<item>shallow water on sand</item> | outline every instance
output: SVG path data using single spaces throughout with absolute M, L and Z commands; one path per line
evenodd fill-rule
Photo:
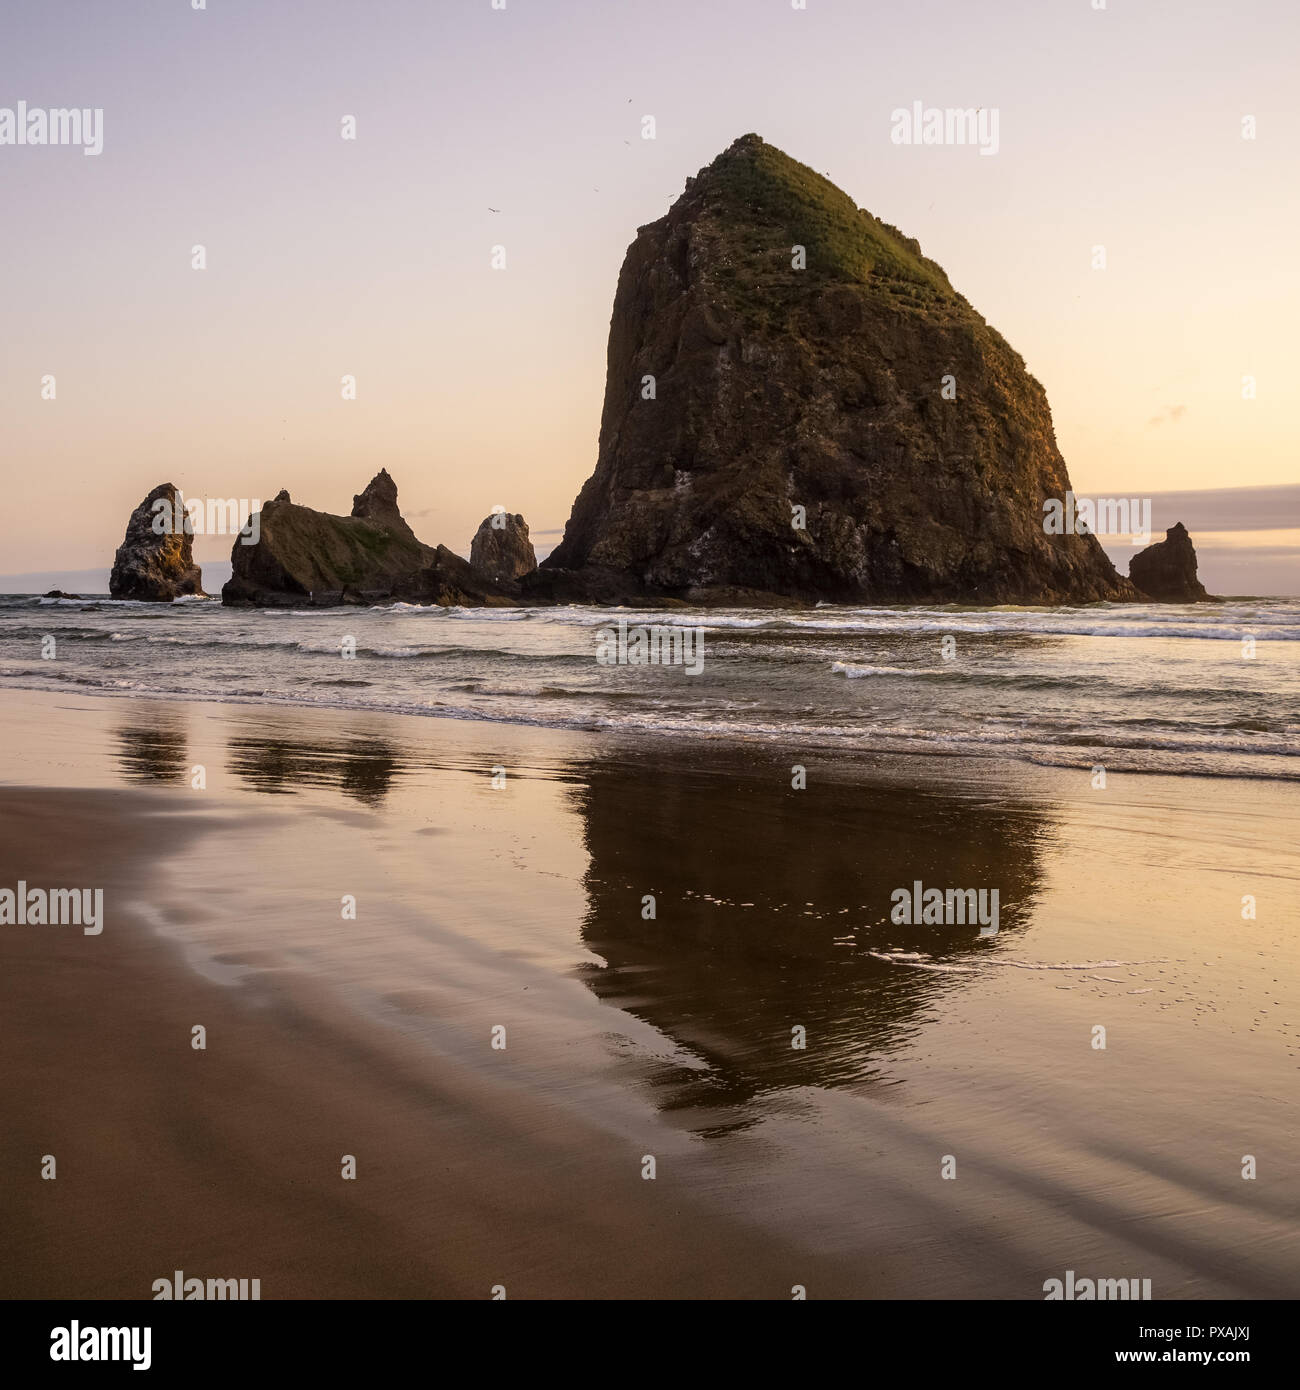
M 542 1100 L 657 1162 L 659 1181 L 755 1229 L 869 1270 L 874 1292 L 906 1296 L 1041 1297 L 1044 1280 L 1065 1277 L 1151 1278 L 1155 1297 L 1294 1296 L 1300 1289 L 1296 1220 L 1300 1173 L 1300 788 L 1262 781 L 1116 774 L 1098 791 L 1086 773 L 982 760 L 803 754 L 808 787 L 794 790 L 788 752 L 373 714 L 8 695 L 6 782 L 171 788 L 179 815 L 198 808 L 222 821 L 143 885 L 132 911 L 181 949 L 188 965 L 228 989 L 248 990 L 274 971 L 308 976 L 347 1010 L 519 1095 Z M 999 932 L 981 939 L 978 926 L 907 926 L 890 920 L 894 892 L 923 884 L 999 888 Z M 357 897 L 356 921 L 340 919 L 341 895 Z M 208 790 L 188 786 L 201 763 Z

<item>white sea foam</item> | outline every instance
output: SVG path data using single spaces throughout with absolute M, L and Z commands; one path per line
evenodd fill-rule
M 1154 605 L 1099 605 L 1084 609 L 881 607 L 700 611 L 577 606 L 522 610 L 446 609 L 394 603 L 373 608 L 229 609 L 208 600 L 175 605 L 8 596 L 0 598 L 0 673 L 6 686 L 297 704 L 628 733 L 799 746 L 821 754 L 845 751 L 1008 758 L 1067 769 L 1216 774 L 1300 778 L 1300 651 L 1285 635 L 1300 630 L 1300 602 L 1279 600 L 1164 610 Z M 705 673 L 685 681 L 680 670 L 598 668 L 594 661 L 594 631 L 622 617 L 631 622 L 688 624 L 705 630 Z M 1253 660 L 1237 643 L 1163 641 L 1189 628 L 1240 635 L 1247 619 L 1261 644 Z M 1123 629 L 1126 638 L 1061 637 L 1063 628 Z M 936 634 L 958 636 L 955 660 L 940 662 Z M 53 661 L 33 662 L 50 634 L 58 639 Z M 356 661 L 341 662 L 343 635 L 356 639 Z
M 848 680 L 880 675 L 892 675 L 911 676 L 919 674 L 930 674 L 929 670 L 922 671 L 916 668 L 905 668 L 889 666 L 855 665 L 836 660 L 832 665 L 832 674 L 843 674 Z
M 920 969 L 974 973 L 993 967 L 1009 967 L 1034 971 L 1089 971 L 1098 969 L 1153 964 L 1168 964 L 1171 958 L 1156 958 L 1137 960 L 1108 960 L 1089 962 L 1035 962 L 1011 959 L 988 954 L 969 964 L 955 965 L 937 961 L 932 957 L 916 952 L 868 950 L 867 955 L 886 962 Z M 1111 979 L 1109 983 L 1123 983 Z

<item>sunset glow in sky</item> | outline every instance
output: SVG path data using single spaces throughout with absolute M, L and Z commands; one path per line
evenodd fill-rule
M 1007 0 L 994 8 L 957 0 L 806 0 L 580 0 L 438 0 L 207 0 L 10 7 L 2 22 L 0 106 L 103 108 L 103 150 L 0 146 L 4 327 L 0 343 L 0 436 L 8 495 L 0 530 L 6 574 L 108 567 L 132 507 L 161 480 L 191 495 L 268 499 L 285 486 L 298 502 L 337 512 L 384 466 L 418 535 L 466 553 L 473 529 L 496 503 L 527 517 L 540 552 L 552 545 L 595 461 L 609 318 L 618 269 L 638 226 L 661 216 L 692 174 L 747 130 L 809 164 L 920 244 L 1044 382 L 1075 489 L 1119 495 L 1254 488 L 1213 540 L 1215 511 L 1193 526 L 1207 584 L 1237 592 L 1300 592 L 1300 504 L 1294 334 L 1300 315 L 1300 117 L 1295 99 L 1300 10 L 1288 0 L 1108 0 Z M 914 103 L 999 110 L 999 152 L 891 144 L 891 112 Z M 229 541 L 198 544 L 200 561 L 229 556 Z M 357 400 L 340 398 L 344 374 L 357 377 Z M 491 269 L 492 246 L 506 247 L 507 269 Z M 193 246 L 206 247 L 207 269 L 191 269 Z M 41 399 L 44 375 L 56 377 L 57 399 Z M 641 139 L 643 116 L 654 115 L 656 139 Z

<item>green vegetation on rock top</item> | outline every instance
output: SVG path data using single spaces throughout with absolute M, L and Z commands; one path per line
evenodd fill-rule
M 940 268 L 922 256 L 918 247 L 893 228 L 856 206 L 852 199 L 823 176 L 754 136 L 745 136 L 716 158 L 699 179 L 700 192 L 727 215 L 728 239 L 737 257 L 728 288 L 746 298 L 733 273 L 741 269 L 761 275 L 766 288 L 778 291 L 786 278 L 779 270 L 789 269 L 790 247 L 797 244 L 807 247 L 807 270 L 797 274 L 872 286 L 918 308 L 937 304 L 965 306 Z

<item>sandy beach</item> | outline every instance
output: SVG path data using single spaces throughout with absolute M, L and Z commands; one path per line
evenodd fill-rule
M 891 1297 L 1042 1298 L 1042 1283 L 1067 1271 L 1153 1279 L 1154 1298 L 1294 1296 L 1300 981 L 1295 955 L 1300 789 L 1283 783 L 1130 775 L 1097 792 L 1078 771 L 920 758 L 811 759 L 801 792 L 778 751 L 340 711 L 97 699 L 5 692 L 2 884 L 103 887 L 105 930 L 11 924 L 0 929 L 4 1200 L 11 1243 L 4 1296 L 150 1298 L 153 1281 L 173 1274 L 261 1279 L 262 1297 L 581 1297 Z M 1000 932 L 892 923 L 890 892 L 913 881 L 999 885 Z M 1256 896 L 1257 919 L 1241 919 L 1242 894 Z

